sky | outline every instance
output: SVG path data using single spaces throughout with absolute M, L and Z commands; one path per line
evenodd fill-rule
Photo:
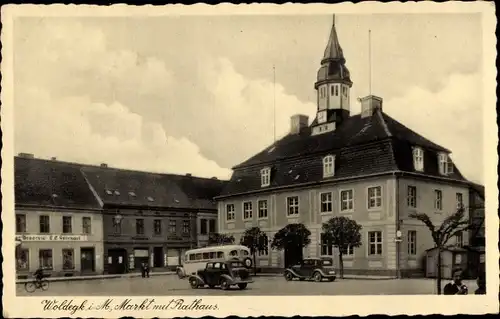
M 241 16 L 74 17 L 24 17 L 16 19 L 14 25 L 14 96 L 15 152 L 33 153 L 37 157 L 91 164 L 107 163 L 110 167 L 224 178 L 230 178 L 231 168 L 272 144 L 274 137 L 274 104 L 276 108 L 276 130 L 278 138 L 289 132 L 291 115 L 299 113 L 314 118 L 316 107 L 315 77 L 328 39 L 332 22 L 331 15 L 278 16 L 274 15 L 247 15 Z M 375 15 L 336 15 L 337 33 L 354 83 L 351 92 L 351 115 L 361 112 L 355 98 L 369 95 L 369 51 L 368 30 L 371 30 L 371 92 L 384 99 L 384 112 L 422 135 L 451 150 L 454 161 L 465 176 L 473 181 L 484 182 L 482 165 L 483 149 L 482 124 L 482 57 L 481 16 L 477 14 L 379 14 Z

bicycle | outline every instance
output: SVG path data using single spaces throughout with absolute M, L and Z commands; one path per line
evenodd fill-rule
M 38 280 L 34 280 L 30 282 L 25 283 L 25 290 L 30 293 L 31 293 L 37 290 L 38 289 L 42 289 L 40 290 L 45 291 L 48 289 L 49 285 L 49 281 L 45 279 L 43 279 L 39 281 Z

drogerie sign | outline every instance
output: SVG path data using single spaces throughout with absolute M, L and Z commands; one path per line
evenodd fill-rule
M 35 235 L 26 234 L 22 235 L 16 235 L 15 240 L 16 238 L 16 241 L 26 242 L 47 241 L 87 241 L 88 237 L 85 235 L 56 235 L 58 234 L 50 235 Z

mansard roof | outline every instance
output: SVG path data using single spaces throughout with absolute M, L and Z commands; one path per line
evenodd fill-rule
M 377 110 L 372 116 L 364 117 L 357 115 L 345 119 L 334 131 L 318 135 L 312 135 L 311 127 L 306 128 L 299 134 L 289 134 L 249 159 L 233 168 L 234 172 L 227 186 L 222 193 L 221 197 L 282 187 L 290 187 L 312 183 L 339 180 L 389 172 L 414 172 L 413 161 L 413 147 L 418 146 L 424 149 L 424 172 L 417 173 L 436 177 L 440 176 L 438 168 L 437 154 L 441 152 L 450 153 L 450 151 L 418 134 L 381 111 Z M 335 176 L 323 179 L 322 157 L 328 154 L 335 155 Z M 267 187 L 261 187 L 260 170 L 264 167 L 271 167 L 271 185 Z M 453 172 L 447 178 L 466 181 L 456 166 Z

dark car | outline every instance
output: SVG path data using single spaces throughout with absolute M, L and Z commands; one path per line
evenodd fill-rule
M 215 286 L 219 286 L 224 290 L 228 290 L 231 286 L 236 285 L 241 289 L 245 289 L 249 283 L 253 282 L 251 279 L 249 271 L 241 261 L 229 261 L 225 262 L 207 262 L 205 269 L 199 269 L 195 275 L 189 276 L 189 283 L 193 289 L 207 286 L 210 288 L 214 288 Z
M 334 269 L 332 259 L 328 258 L 307 258 L 298 264 L 284 270 L 284 275 L 286 280 L 290 281 L 294 279 L 305 280 L 313 280 L 317 282 L 321 282 L 324 278 L 325 279 L 331 282 L 336 279 L 336 273 Z

